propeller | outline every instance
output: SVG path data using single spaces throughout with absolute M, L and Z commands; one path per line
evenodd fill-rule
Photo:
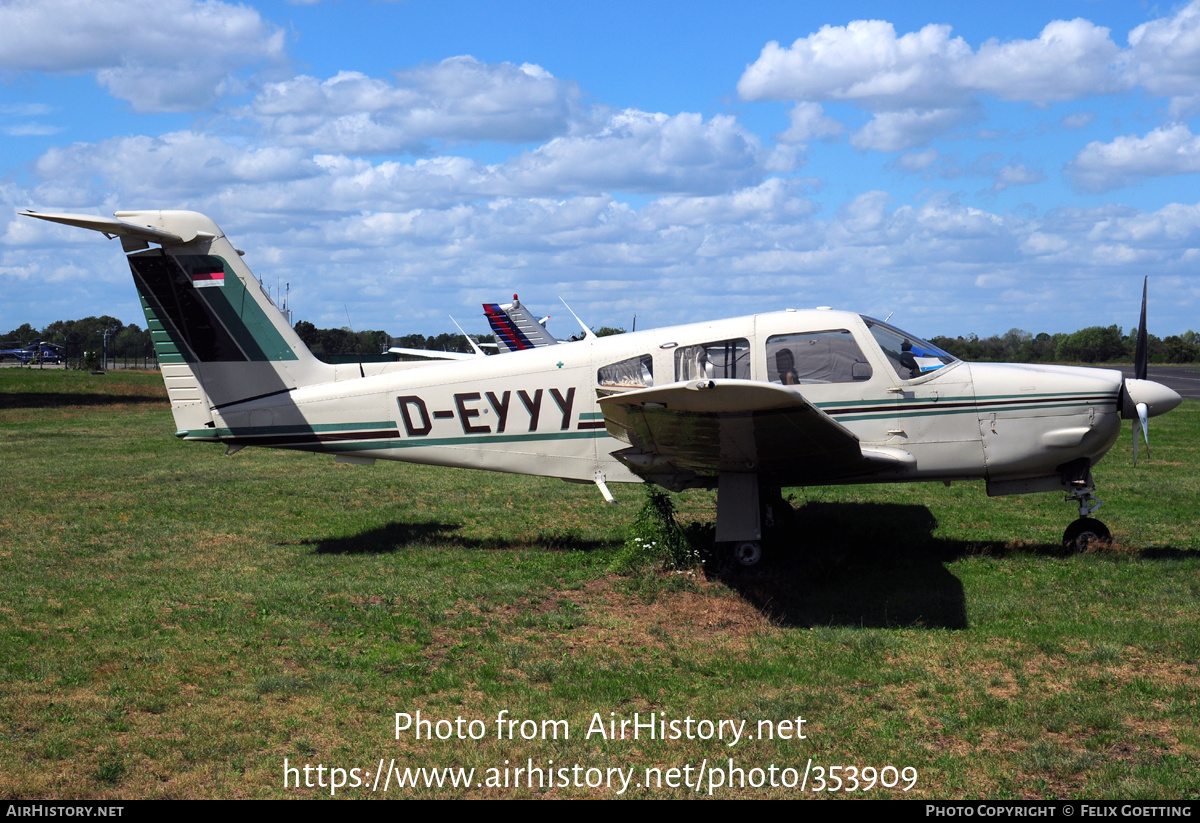
M 1148 276 L 1144 276 L 1143 292 L 1135 353 L 1135 380 L 1147 380 L 1147 345 L 1148 337 L 1146 327 L 1146 316 Z M 1148 430 L 1148 408 L 1145 402 L 1134 405 L 1146 444 L 1147 459 L 1150 457 Z M 1137 424 L 1133 423 L 1132 427 L 1134 464 L 1136 467 L 1138 450 Z
M 1120 405 L 1122 418 L 1134 420 L 1132 427 L 1134 462 L 1136 466 L 1138 451 L 1138 435 L 1139 423 L 1149 457 L 1148 418 L 1169 411 L 1180 404 L 1181 398 L 1177 393 L 1163 385 L 1147 379 L 1147 334 L 1146 325 L 1147 277 L 1143 285 L 1143 293 L 1140 318 L 1135 352 L 1134 377 L 1124 381 Z

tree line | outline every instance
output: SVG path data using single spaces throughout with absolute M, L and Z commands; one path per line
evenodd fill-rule
M 1133 328 L 1126 335 L 1119 325 L 1105 327 L 1097 326 L 1079 330 L 1073 333 L 1037 334 L 1014 328 L 1003 334 L 983 338 L 973 335 L 954 337 L 941 336 L 930 338 L 929 342 L 961 359 L 970 361 L 1036 363 L 1063 362 L 1101 363 L 1132 362 L 1136 348 L 1137 329 Z M 1196 362 L 1200 351 L 1200 334 L 1190 330 L 1183 334 L 1160 338 L 1152 334 L 1147 335 L 1148 361 L 1154 363 L 1184 364 Z
M 976 335 L 930 338 L 930 342 L 959 358 L 970 361 L 1044 363 L 1055 362 L 1109 363 L 1132 362 L 1136 345 L 1137 328 L 1125 333 L 1120 326 L 1090 327 L 1072 333 L 1036 334 L 1014 328 L 1003 334 L 981 338 Z M 110 316 L 57 321 L 39 330 L 26 323 L 3 334 L 0 348 L 18 348 L 39 341 L 63 346 L 68 363 L 80 368 L 89 353 L 98 359 L 104 348 L 104 334 L 108 331 L 107 352 L 109 361 L 154 365 L 155 357 L 149 331 Z M 458 332 L 434 335 L 409 334 L 394 338 L 384 330 L 356 331 L 346 328 L 322 329 L 303 319 L 293 326 L 298 336 L 319 360 L 381 354 L 391 346 L 434 351 L 471 352 L 467 338 Z M 1191 330 L 1164 338 L 1148 335 L 1148 358 L 1153 363 L 1187 364 L 1200 360 L 1200 334 Z M 604 327 L 596 333 L 601 336 L 624 333 L 622 328 Z M 478 342 L 490 341 L 490 335 L 471 335 Z

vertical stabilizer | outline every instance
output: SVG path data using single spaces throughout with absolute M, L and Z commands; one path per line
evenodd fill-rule
M 522 350 L 556 344 L 558 340 L 548 333 L 544 326 L 545 320 L 540 320 L 519 302 L 518 296 L 514 294 L 512 304 L 483 304 L 485 313 L 501 353 Z
M 200 213 L 184 211 L 117 211 L 115 220 L 84 215 L 25 213 L 33 217 L 99 231 L 108 236 L 121 238 L 157 353 L 179 431 L 214 428 L 213 411 L 234 403 L 288 392 L 298 387 L 334 380 L 334 368 L 316 359 L 299 339 L 285 317 L 214 222 Z

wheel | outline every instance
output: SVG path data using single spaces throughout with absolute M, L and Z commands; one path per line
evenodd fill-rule
M 1093 518 L 1081 517 L 1070 524 L 1063 534 L 1063 546 L 1067 551 L 1080 552 L 1085 551 L 1097 543 L 1106 543 L 1111 541 L 1111 533 L 1103 523 Z
M 760 561 L 762 554 L 762 550 L 760 542 L 756 541 L 743 541 L 734 545 L 733 554 L 736 561 L 740 566 L 747 567 L 754 566 Z

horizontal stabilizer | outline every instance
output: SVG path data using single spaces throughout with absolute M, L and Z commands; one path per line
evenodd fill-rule
M 468 353 L 428 350 L 402 347 L 390 347 L 387 352 L 403 357 L 425 360 L 473 360 L 481 355 L 473 353 Z
M 28 210 L 22 214 L 35 218 L 100 232 L 111 238 L 121 236 L 166 245 L 171 245 L 189 242 L 197 237 L 195 232 L 192 237 L 185 238 L 177 234 L 146 226 L 142 226 L 116 219 L 97 216 L 61 213 L 40 213 Z

